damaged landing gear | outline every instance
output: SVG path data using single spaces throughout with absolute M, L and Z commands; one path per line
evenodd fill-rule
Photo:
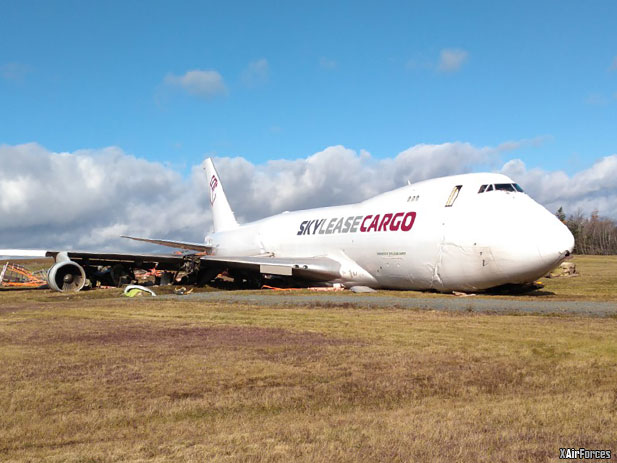
M 102 286 L 107 286 L 120 287 L 130 283 L 136 279 L 132 268 L 128 268 L 121 264 L 116 264 L 112 266 L 87 267 L 86 270 L 87 278 L 90 284 L 87 286 L 91 289 L 96 288 L 99 283 Z

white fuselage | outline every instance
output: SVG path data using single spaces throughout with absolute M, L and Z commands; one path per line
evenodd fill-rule
M 574 242 L 571 232 L 552 214 L 523 192 L 494 190 L 478 193 L 482 185 L 515 184 L 505 175 L 484 173 L 460 175 L 429 180 L 403 187 L 356 204 L 283 213 L 227 231 L 220 231 L 206 237 L 206 244 L 213 246 L 213 254 L 220 256 L 245 256 L 266 255 L 292 257 L 326 256 L 341 263 L 340 278 L 331 280 L 348 286 L 363 285 L 380 288 L 454 290 L 472 291 L 501 285 L 533 282 L 559 264 L 573 250 Z

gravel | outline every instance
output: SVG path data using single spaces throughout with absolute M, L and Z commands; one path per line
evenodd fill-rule
M 322 293 L 313 295 L 299 294 L 246 294 L 228 291 L 198 293 L 182 296 L 162 296 L 161 299 L 176 299 L 212 302 L 241 303 L 255 305 L 274 305 L 291 306 L 306 305 L 329 306 L 343 305 L 348 306 L 434 310 L 460 312 L 470 312 L 512 314 L 570 314 L 603 317 L 617 316 L 617 303 L 613 302 L 578 301 L 562 301 L 506 299 L 490 299 L 470 297 L 458 297 L 451 295 L 446 295 L 442 297 L 418 298 L 381 295 L 347 294 L 328 294 Z

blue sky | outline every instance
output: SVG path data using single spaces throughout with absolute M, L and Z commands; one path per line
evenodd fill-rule
M 508 141 L 533 140 L 517 150 L 503 154 L 503 160 L 518 157 L 529 167 L 574 173 L 592 165 L 597 159 L 617 152 L 617 1 L 473 2 L 133 2 L 0 1 L 0 144 L 15 145 L 33 141 L 55 152 L 116 146 L 138 157 L 164 162 L 185 174 L 207 154 L 243 157 L 255 163 L 304 157 L 333 145 L 368 151 L 376 158 L 391 157 L 419 143 L 469 142 L 475 146 L 496 146 Z

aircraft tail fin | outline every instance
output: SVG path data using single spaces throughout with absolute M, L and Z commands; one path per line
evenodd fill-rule
M 211 158 L 207 158 L 204 162 L 204 169 L 206 174 L 210 196 L 210 201 L 212 209 L 214 232 L 229 230 L 238 228 L 238 224 L 224 192 L 223 187 L 218 174 Z

